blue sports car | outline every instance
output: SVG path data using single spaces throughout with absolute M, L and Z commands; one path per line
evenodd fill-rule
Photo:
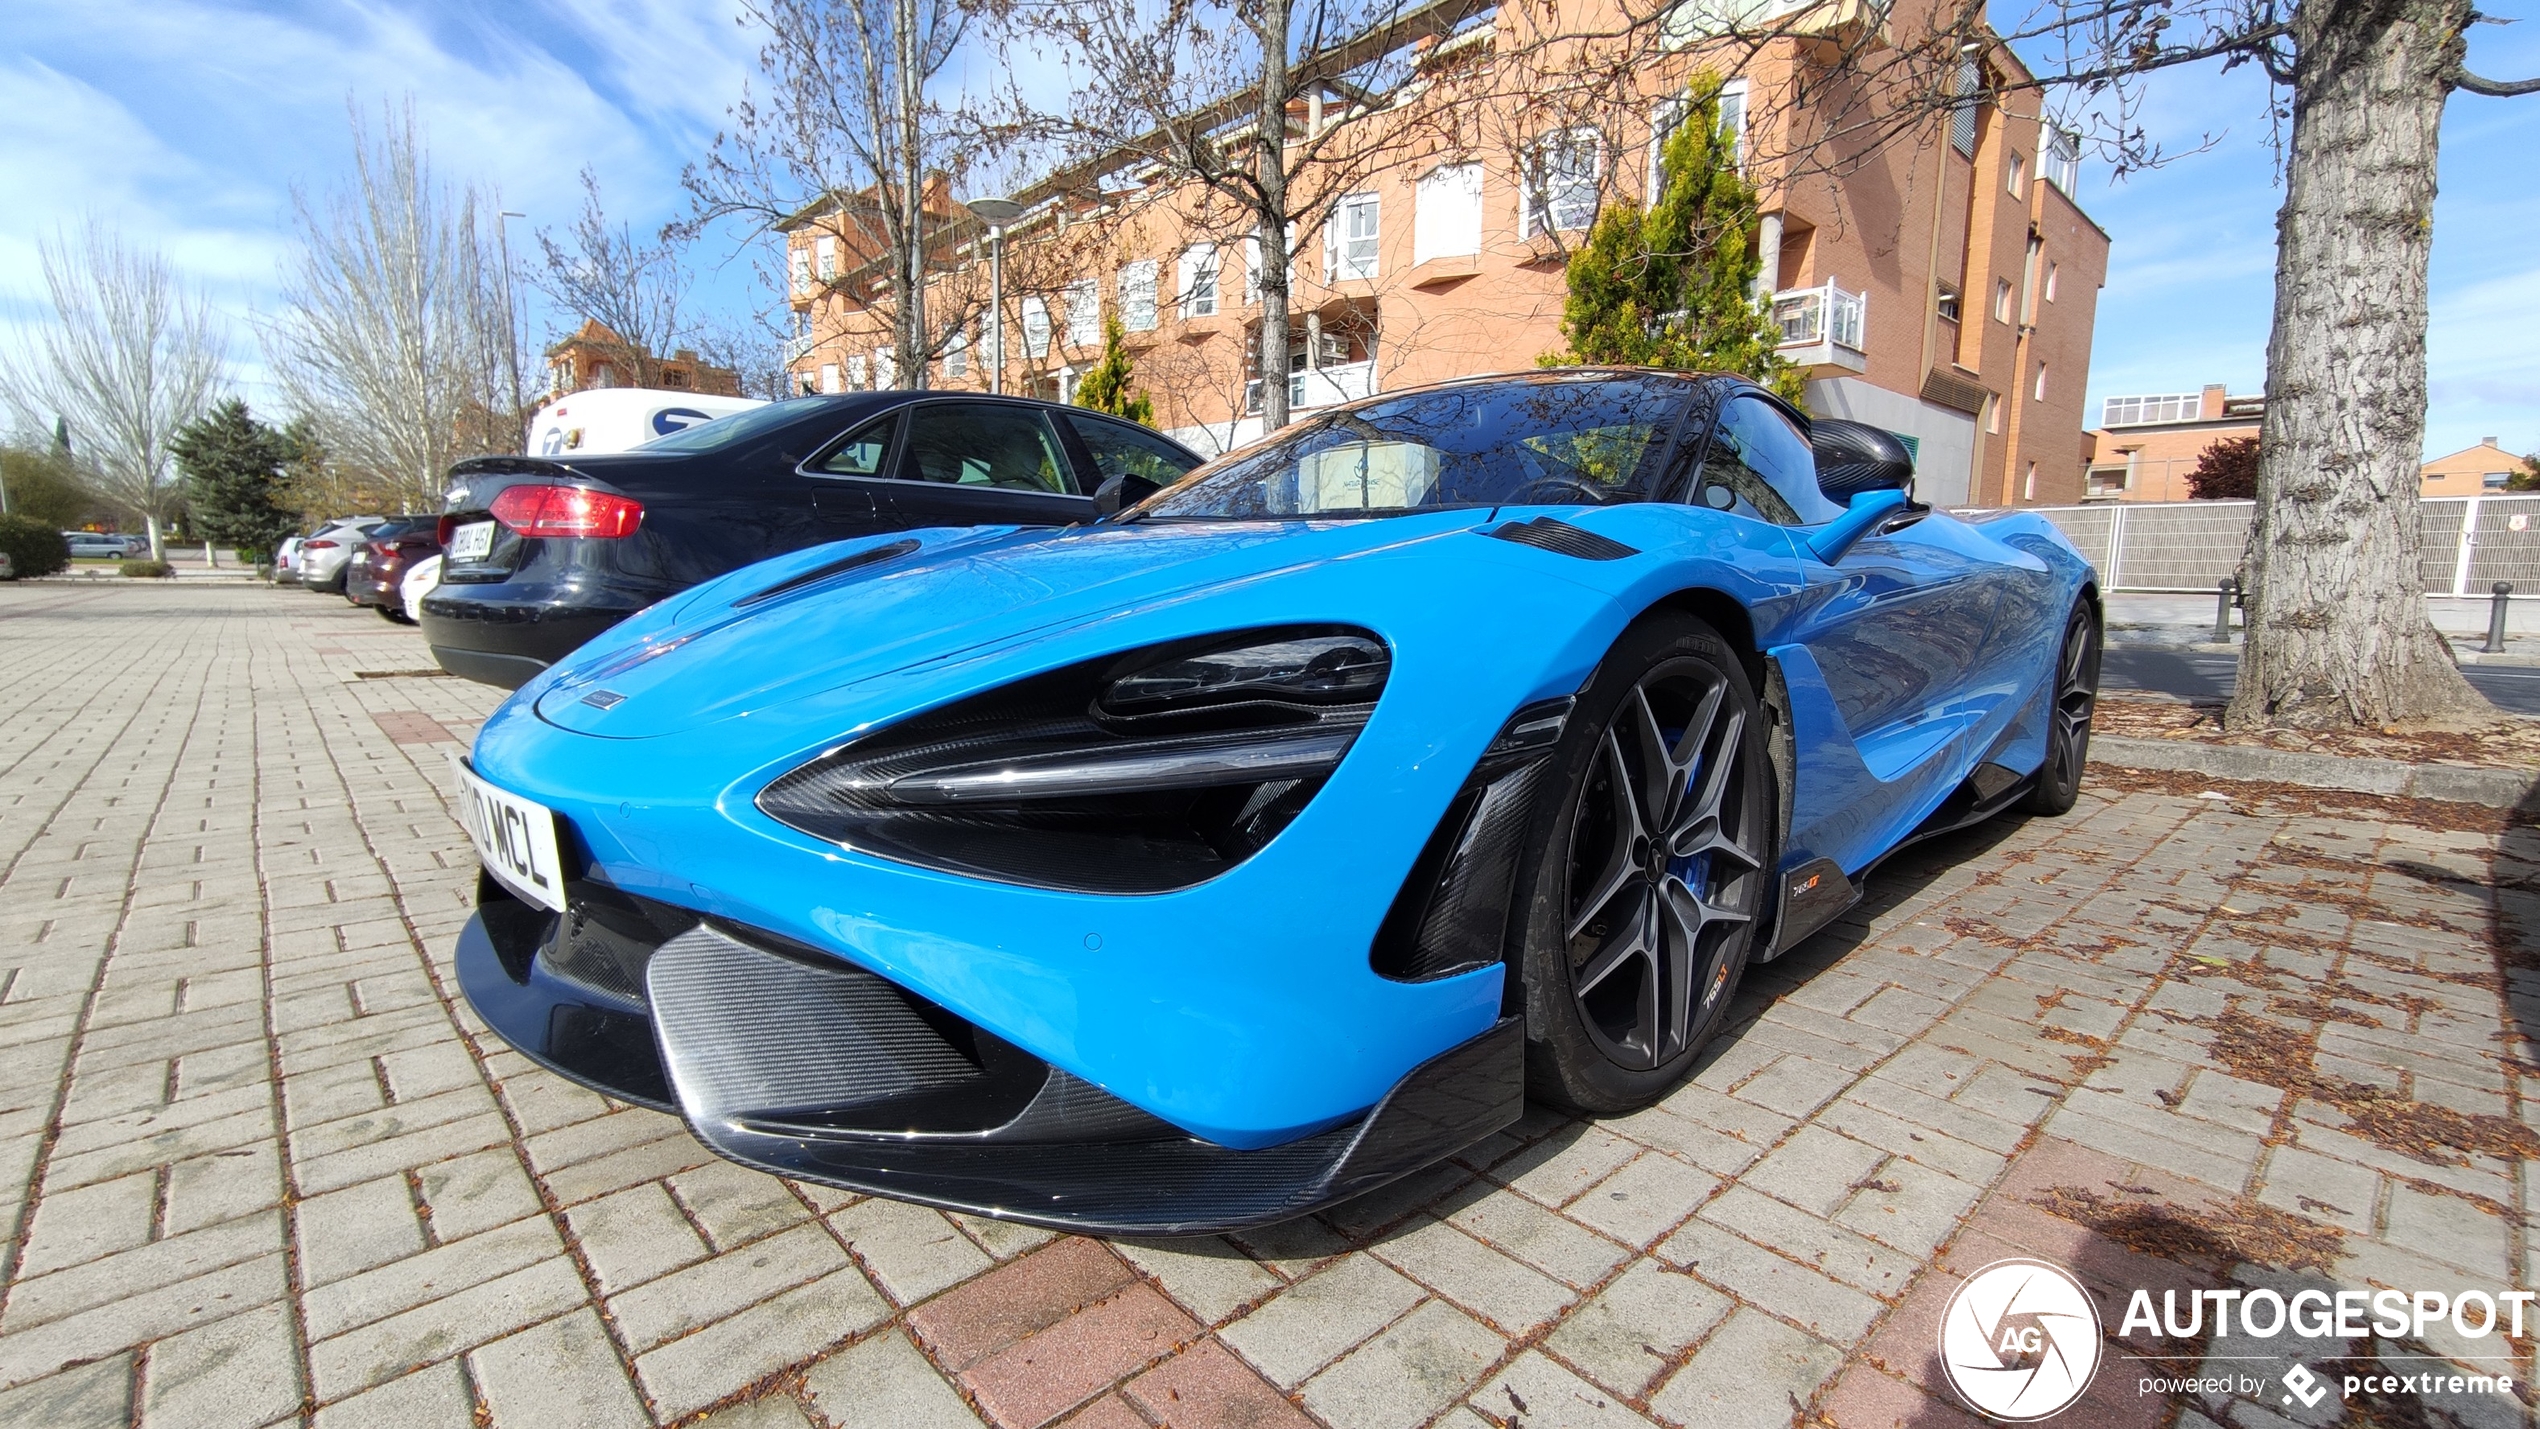
M 1325 411 L 1158 491 L 1107 489 L 1105 518 L 1064 528 L 923 529 L 804 550 L 737 571 L 651 607 L 528 683 L 489 721 L 456 775 L 487 874 L 457 954 L 463 988 L 489 1026 L 534 1060 L 618 1098 L 677 1111 L 706 1146 L 748 1166 L 949 1208 L 1084 1231 L 1170 1235 L 1277 1221 L 1383 1184 L 1513 1121 L 1528 1095 L 1576 1112 L 1625 1112 L 1667 1093 L 1719 1031 L 1742 968 L 1784 952 L 1855 902 L 1863 875 L 1902 844 L 2016 807 L 2054 815 L 2075 802 L 2095 694 L 2101 626 L 2093 570 L 2044 519 L 2015 512 L 1966 521 L 1911 501 L 1907 449 L 1882 430 L 1807 418 L 1740 378 L 1619 370 L 1563 370 L 1444 383 Z

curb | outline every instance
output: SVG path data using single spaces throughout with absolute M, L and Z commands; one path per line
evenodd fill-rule
M 2519 808 L 2540 792 L 2540 773 L 2498 768 L 2406 762 L 2189 742 L 2098 736 L 2089 743 L 2090 762 L 2137 769 L 2191 773 L 2224 780 L 2279 783 L 2394 798 L 2467 803 L 2502 809 Z

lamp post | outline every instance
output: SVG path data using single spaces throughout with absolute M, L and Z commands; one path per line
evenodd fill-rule
M 992 277 L 991 340 L 993 344 L 992 361 L 992 392 L 1002 396 L 1006 352 L 1002 300 L 1002 234 L 1005 227 L 1026 212 L 1023 206 L 1009 199 L 989 197 L 970 200 L 968 207 L 974 215 L 989 225 Z

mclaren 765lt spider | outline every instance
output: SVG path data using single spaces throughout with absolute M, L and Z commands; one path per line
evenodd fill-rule
M 1627 370 L 1558 370 L 1405 390 L 1323 412 L 1156 491 L 1113 480 L 1098 520 L 1057 528 L 917 529 L 797 551 L 694 587 L 632 618 L 520 688 L 457 766 L 461 811 L 487 870 L 457 953 L 462 986 L 488 1025 L 535 1061 L 615 1097 L 676 1112 L 708 1147 L 747 1166 L 937 1206 L 1088 1232 L 1178 1234 L 1273 1222 L 1373 1188 L 1508 1124 L 1530 1096 L 1579 1112 L 1622 1112 L 1663 1096 L 1720 1030 L 1743 967 L 1786 951 L 1850 906 L 1867 871 L 1902 844 L 2016 807 L 2051 815 L 2072 807 L 2084 764 L 2102 633 L 2093 570 L 2042 517 L 2014 512 L 1964 520 L 1912 501 L 1908 450 L 1886 431 L 1805 417 L 1743 379 Z

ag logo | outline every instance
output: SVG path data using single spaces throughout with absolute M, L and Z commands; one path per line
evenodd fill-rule
M 2049 1418 L 2072 1404 L 2088 1386 L 2098 1365 L 2103 1335 L 2095 1306 L 2082 1286 L 2061 1268 L 2035 1260 L 2013 1259 L 1987 1265 L 1961 1286 L 1948 1303 L 1939 1337 L 1940 1358 L 1952 1387 L 1974 1410 L 2008 1422 Z

